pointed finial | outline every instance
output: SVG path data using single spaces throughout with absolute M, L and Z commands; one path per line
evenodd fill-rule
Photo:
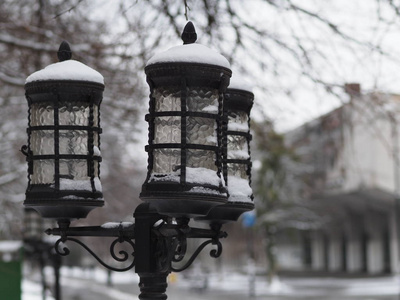
M 191 44 L 193 43 L 197 40 L 197 36 L 194 25 L 191 21 L 189 21 L 184 28 L 183 32 L 181 36 L 182 40 L 183 40 L 184 44 Z
M 59 49 L 57 53 L 58 58 L 60 62 L 67 60 L 70 60 L 72 56 L 72 52 L 70 47 L 68 43 L 69 42 L 63 41 L 60 45 Z

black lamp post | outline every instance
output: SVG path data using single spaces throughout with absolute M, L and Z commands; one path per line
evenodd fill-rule
M 28 145 L 23 147 L 29 166 L 29 180 L 25 205 L 36 209 L 43 217 L 57 219 L 59 228 L 48 229 L 46 233 L 61 236 L 54 246 L 59 255 L 69 255 L 69 249 L 60 247 L 61 242 L 72 241 L 82 246 L 104 266 L 115 271 L 125 271 L 134 267 L 140 278 L 141 299 L 166 299 L 167 276 L 172 271 L 179 272 L 190 266 L 200 252 L 210 243 L 216 247 L 209 254 L 214 257 L 220 257 L 222 250 L 220 239 L 228 235 L 220 229 L 223 222 L 212 222 L 210 229 L 193 228 L 189 226 L 190 218 L 206 217 L 214 209 L 228 205 L 229 194 L 225 183 L 235 164 L 243 164 L 246 176 L 241 179 L 250 179 L 249 157 L 229 160 L 227 151 L 227 134 L 243 136 L 248 144 L 249 133 L 226 131 L 228 115 L 241 114 L 242 109 L 248 115 L 251 105 L 245 108 L 233 106 L 231 114 L 224 107 L 227 96 L 226 90 L 231 74 L 228 61 L 221 55 L 201 45 L 195 44 L 196 36 L 193 24 L 189 21 L 182 35 L 184 45 L 173 48 L 150 59 L 145 69 L 151 92 L 150 97 L 149 114 L 145 117 L 149 124 L 148 171 L 140 197 L 144 202 L 137 207 L 134 213 L 135 223 L 115 223 L 99 226 L 70 227 L 70 220 L 85 217 L 92 208 L 103 205 L 99 175 L 100 150 L 99 135 L 99 108 L 104 87 L 101 75 L 92 69 L 77 62 L 69 60 L 69 46 L 64 42 L 60 47 L 59 55 L 61 62 L 31 75 L 27 80 L 26 91 L 29 107 Z M 110 247 L 110 254 L 118 262 L 132 261 L 129 265 L 119 268 L 107 265 L 90 249 L 76 237 L 85 236 L 116 237 Z M 206 239 L 183 265 L 178 264 L 185 259 L 188 238 L 199 238 Z M 133 247 L 132 254 L 122 250 L 116 254 L 115 245 L 126 242 Z M 253 208 L 249 192 L 240 210 Z
M 24 252 L 28 260 L 39 264 L 40 273 L 42 288 L 42 296 L 43 300 L 46 299 L 46 291 L 47 287 L 44 269 L 47 263 L 50 263 L 54 271 L 54 286 L 53 295 L 56 300 L 61 300 L 60 275 L 60 271 L 62 259 L 54 250 L 53 243 L 44 239 L 43 237 L 44 231 L 44 224 L 43 220 L 35 210 L 29 208 L 25 208 L 24 213 L 24 218 L 23 222 L 24 226 L 23 232 Z

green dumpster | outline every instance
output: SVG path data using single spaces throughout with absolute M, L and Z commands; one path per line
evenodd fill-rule
M 21 300 L 21 296 L 22 292 L 21 290 L 22 274 L 22 260 L 21 253 L 22 243 L 19 241 L 0 241 L 0 298 L 10 300 Z

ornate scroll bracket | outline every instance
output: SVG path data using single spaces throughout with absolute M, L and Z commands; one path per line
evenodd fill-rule
M 149 249 L 153 249 L 150 257 L 155 260 L 154 265 L 156 271 L 167 273 L 172 271 L 180 272 L 191 266 L 194 261 L 207 245 L 212 245 L 217 248 L 210 250 L 210 256 L 216 258 L 220 256 L 222 252 L 222 244 L 219 240 L 228 236 L 225 232 L 221 231 L 221 225 L 212 225 L 210 229 L 193 228 L 188 225 L 189 219 L 164 220 L 157 216 L 148 223 L 148 234 L 144 234 L 139 227 L 135 229 L 135 224 L 129 223 L 110 223 L 106 226 L 78 227 L 69 227 L 69 222 L 59 222 L 59 228 L 47 229 L 46 233 L 60 236 L 55 245 L 55 252 L 62 256 L 66 256 L 70 254 L 70 250 L 63 243 L 68 242 L 72 242 L 81 246 L 103 266 L 108 269 L 119 272 L 127 271 L 131 269 L 136 265 L 135 260 L 135 254 L 138 255 L 137 251 L 143 251 L 149 253 Z M 111 243 L 109 251 L 113 259 L 121 264 L 132 260 L 129 265 L 120 268 L 112 266 L 106 263 L 81 240 L 74 238 L 74 236 L 81 237 L 115 237 L 116 239 Z M 187 238 L 197 238 L 206 239 L 194 252 L 182 266 L 176 265 L 184 260 L 187 255 Z M 132 249 L 131 254 L 124 250 L 117 252 L 116 246 L 123 243 L 128 243 Z M 136 249 L 140 240 L 146 239 L 151 243 L 141 250 Z M 152 246 L 151 241 L 154 241 L 154 246 Z M 136 244 L 133 240 L 138 239 Z M 156 219 L 156 223 L 152 222 Z
M 79 245 L 83 248 L 100 263 L 104 267 L 113 271 L 122 272 L 132 269 L 135 265 L 135 252 L 134 254 L 135 245 L 133 241 L 133 224 L 124 227 L 121 223 L 115 223 L 115 225 L 110 227 L 99 226 L 85 227 L 69 227 L 69 222 L 59 222 L 59 228 L 45 230 L 47 234 L 58 235 L 61 237 L 55 242 L 55 249 L 56 253 L 62 256 L 66 256 L 70 254 L 70 250 L 63 244 L 68 241 L 73 242 Z M 127 266 L 119 268 L 109 265 L 106 263 L 82 241 L 70 236 L 89 236 L 118 237 L 111 243 L 109 251 L 112 257 L 116 262 L 123 263 L 129 261 L 130 257 L 132 259 L 131 263 Z M 124 250 L 120 250 L 117 254 L 116 246 L 123 243 L 127 243 L 131 246 L 132 250 L 130 254 Z
M 85 244 L 81 241 L 77 239 L 68 237 L 66 238 L 61 238 L 56 241 L 55 245 L 55 249 L 56 253 L 62 256 L 66 256 L 70 254 L 70 250 L 66 247 L 59 244 L 69 241 L 73 242 L 79 245 L 85 249 L 89 253 L 104 267 L 113 271 L 122 272 L 127 271 L 133 268 L 135 264 L 134 255 L 134 251 L 130 254 L 134 257 L 132 261 L 127 267 L 119 268 L 114 267 L 107 264 L 96 254 Z M 121 257 L 116 254 L 115 247 L 117 243 L 121 243 L 126 242 L 132 246 L 132 249 L 134 249 L 134 243 L 130 240 L 124 240 L 122 241 L 118 238 L 111 243 L 110 248 L 110 253 L 114 260 L 120 262 L 124 262 L 128 260 L 129 256 L 128 252 L 122 250 L 118 252 Z
M 203 250 L 207 246 L 211 244 L 217 248 L 210 251 L 210 256 L 217 259 L 222 253 L 223 248 L 220 239 L 227 237 L 227 233 L 220 231 L 221 227 L 220 225 L 216 225 L 209 229 L 192 228 L 188 226 L 187 220 L 178 220 L 178 225 L 171 225 L 165 224 L 160 226 L 157 230 L 164 236 L 167 243 L 159 244 L 159 246 L 163 248 L 158 250 L 159 253 L 165 253 L 163 258 L 160 259 L 169 264 L 167 268 L 171 271 L 176 272 L 180 272 L 185 270 L 190 267 L 197 257 Z M 176 266 L 175 264 L 183 261 L 187 253 L 187 238 L 209 238 L 201 244 L 200 244 L 183 266 Z

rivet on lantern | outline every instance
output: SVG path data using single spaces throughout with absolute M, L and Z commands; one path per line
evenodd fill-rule
M 224 156 L 223 169 L 224 177 L 227 184 L 229 194 L 229 198 L 226 204 L 213 208 L 206 217 L 198 218 L 200 220 L 212 223 L 225 223 L 231 221 L 236 221 L 242 213 L 254 209 L 253 196 L 251 186 L 251 170 L 250 147 L 251 134 L 250 133 L 250 112 L 253 105 L 254 95 L 248 85 L 234 77 L 226 91 L 224 101 L 224 125 L 223 158 Z
M 30 75 L 26 80 L 25 89 L 29 108 L 28 127 L 28 145 L 22 148 L 22 152 L 27 156 L 28 166 L 28 186 L 24 205 L 38 211 L 43 217 L 59 219 L 72 219 L 86 217 L 89 211 L 104 204 L 100 180 L 100 170 L 99 165 L 101 160 L 99 136 L 101 132 L 99 110 L 104 88 L 104 80 L 102 74 L 79 62 L 70 59 L 72 54 L 69 44 L 63 41 L 57 54 L 60 61 Z
M 229 62 L 220 54 L 202 45 L 194 43 L 197 37 L 193 24 L 189 22 L 186 26 L 182 35 L 184 45 L 175 47 L 154 56 L 149 60 L 145 68 L 148 83 L 151 89 L 149 112 L 146 118 L 149 124 L 149 140 L 146 149 L 148 153 L 148 173 L 140 195 L 141 199 L 152 204 L 159 213 L 175 216 L 190 216 L 206 215 L 213 206 L 224 204 L 227 200 L 227 193 L 222 174 L 221 146 L 222 126 L 222 106 L 224 93 L 228 84 L 231 73 Z

